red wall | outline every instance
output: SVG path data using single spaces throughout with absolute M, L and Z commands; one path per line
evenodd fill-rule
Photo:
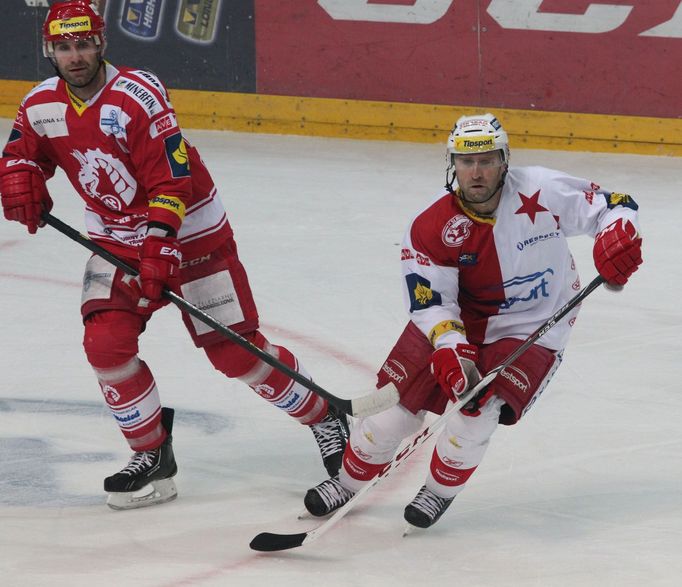
M 257 92 L 267 94 L 510 108 L 678 118 L 682 115 L 682 0 L 518 0 L 319 0 L 255 0 L 256 34 Z M 371 22 L 366 19 L 375 10 L 383 11 L 372 18 L 406 20 L 410 22 Z M 642 34 L 661 24 L 661 36 Z M 336 19 L 320 5 L 335 7 Z M 586 10 L 602 9 L 602 16 Z

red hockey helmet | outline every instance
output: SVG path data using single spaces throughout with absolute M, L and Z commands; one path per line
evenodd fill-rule
M 70 0 L 72 1 L 57 2 L 51 6 L 43 25 L 43 54 L 50 59 L 54 53 L 54 42 L 66 39 L 79 39 L 92 37 L 99 48 L 100 56 L 102 56 L 106 47 L 106 34 L 104 20 L 94 5 L 84 0 Z

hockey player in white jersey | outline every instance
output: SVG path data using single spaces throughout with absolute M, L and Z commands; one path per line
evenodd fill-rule
M 447 146 L 446 190 L 414 218 L 405 234 L 401 254 L 404 299 L 411 319 L 377 375 L 379 388 L 392 381 L 402 394 L 399 405 L 360 421 L 351 432 L 340 472 L 307 492 L 304 502 L 312 515 L 325 516 L 343 505 L 390 462 L 401 440 L 421 429 L 426 411 L 442 414 L 448 402 L 459 398 L 480 376 L 501 364 L 526 338 L 576 294 L 581 286 L 575 263 L 568 246 L 567 237 L 585 235 L 594 238 L 593 255 L 595 267 L 611 289 L 621 289 L 642 261 L 636 204 L 630 195 L 608 191 L 591 181 L 541 167 L 509 167 L 508 136 L 492 113 L 461 117 L 452 129 Z M 498 375 L 482 394 L 449 419 L 434 448 L 426 482 L 403 513 L 410 525 L 427 528 L 437 521 L 479 466 L 497 424 L 513 425 L 532 407 L 558 368 L 577 313 L 577 308 Z
M 183 137 L 167 92 L 160 80 L 149 71 L 114 65 L 104 60 L 106 37 L 105 22 L 92 5 L 82 1 L 52 2 L 43 27 L 43 50 L 59 74 L 38 85 L 23 100 L 0 160 L 0 195 L 5 218 L 23 223 L 33 235 L 43 224 L 41 214 L 53 205 L 46 183 L 60 166 L 85 204 L 85 221 L 89 237 L 139 270 L 139 281 L 131 279 L 101 257 L 93 256 L 86 265 L 81 307 L 84 328 L 83 347 L 116 423 L 134 453 L 127 467 L 103 481 L 111 507 L 125 509 L 167 501 L 177 496 L 173 478 L 177 469 L 172 447 L 173 410 L 162 406 L 152 371 L 138 355 L 138 340 L 153 312 L 165 304 L 161 290 L 168 287 L 289 367 L 307 376 L 300 362 L 287 348 L 269 342 L 260 331 L 258 313 L 225 210 L 215 186 L 196 149 Z M 329 475 L 339 470 L 347 435 L 346 415 L 337 414 L 327 401 L 185 313 L 181 316 L 194 343 L 204 351 L 212 365 L 227 377 L 240 379 L 266 400 L 302 424 L 310 426 Z M 186 393 L 201 403 L 201 390 L 192 388 L 190 376 Z

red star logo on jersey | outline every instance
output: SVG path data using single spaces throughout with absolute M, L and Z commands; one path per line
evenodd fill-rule
M 527 214 L 534 225 L 536 214 L 540 212 L 547 211 L 547 209 L 538 203 L 540 193 L 540 189 L 530 197 L 518 192 L 522 202 L 522 206 L 514 214 Z

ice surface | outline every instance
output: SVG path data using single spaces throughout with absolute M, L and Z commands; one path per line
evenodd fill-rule
M 259 531 L 300 532 L 315 525 L 312 520 L 297 520 L 305 490 L 325 477 L 311 433 L 268 405 L 240 383 L 225 380 L 192 345 L 173 306 L 157 314 L 142 340 L 141 354 L 154 371 L 164 403 L 177 409 L 174 446 L 179 465 L 177 501 L 126 513 L 106 509 L 101 480 L 127 463 L 128 450 L 105 407 L 81 348 L 80 283 L 87 252 L 49 227 L 30 237 L 20 225 L 0 220 L 0 584 L 10 586 L 99 586 L 338 585 L 596 586 L 670 586 L 682 584 L 682 418 L 681 265 L 678 253 L 682 223 L 679 158 L 513 150 L 512 163 L 551 166 L 633 195 L 641 206 L 645 264 L 620 295 L 598 290 L 584 304 L 562 367 L 539 403 L 517 427 L 497 429 L 483 465 L 441 521 L 432 529 L 403 537 L 402 509 L 421 486 L 430 453 L 430 444 L 412 457 L 333 530 L 312 544 L 284 553 L 258 554 L 247 547 Z M 371 390 L 375 373 L 406 321 L 399 289 L 399 243 L 408 220 L 440 190 L 444 180 L 444 146 L 436 145 L 188 131 L 213 174 L 230 216 L 260 311 L 265 335 L 294 349 L 319 384 L 340 396 L 351 397 Z M 49 183 L 57 216 L 82 230 L 82 204 L 60 174 Z M 589 238 L 572 241 L 584 284 L 594 276 Z M 8 135 L 10 121 L 2 120 L 0 136 Z

